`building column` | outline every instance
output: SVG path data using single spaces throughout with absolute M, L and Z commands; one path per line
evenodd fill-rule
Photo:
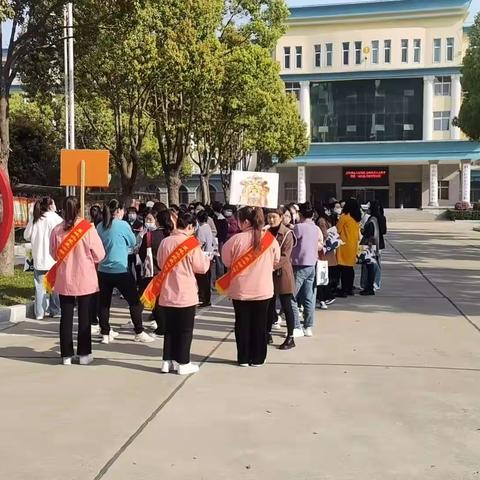
M 461 201 L 470 204 L 471 196 L 471 160 L 461 160 L 462 173 L 461 196 Z
M 431 141 L 433 138 L 433 106 L 434 82 L 435 76 L 425 76 L 424 79 L 424 88 L 423 111 L 423 141 Z
M 459 115 L 461 107 L 462 101 L 462 96 L 461 75 L 457 74 L 451 76 L 451 122 Z M 451 128 L 451 140 L 461 140 L 461 131 L 459 127 L 455 127 L 452 123 Z
M 297 197 L 298 199 L 298 203 L 305 203 L 306 201 L 307 194 L 306 173 L 306 167 L 304 166 L 298 166 L 297 175 L 297 189 L 298 193 Z
M 439 207 L 438 176 L 438 161 L 430 161 L 429 164 L 430 171 L 429 180 L 429 206 L 434 207 Z
M 301 81 L 300 84 L 300 115 L 302 119 L 307 125 L 307 135 L 310 139 L 311 135 L 311 115 L 310 92 L 310 81 Z

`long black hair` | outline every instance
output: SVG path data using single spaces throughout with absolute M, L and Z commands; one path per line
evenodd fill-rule
M 50 208 L 54 203 L 54 201 L 51 197 L 47 196 L 48 197 L 44 197 L 40 200 L 36 200 L 33 211 L 33 222 L 34 224 L 40 219 L 44 217 L 46 212 L 48 212 Z
M 76 197 L 70 196 L 65 199 L 64 204 L 64 230 L 67 231 L 74 227 L 75 222 L 78 217 L 80 210 L 80 205 Z
M 360 222 L 362 217 L 360 206 L 357 200 L 353 198 L 350 198 L 346 201 L 342 211 L 343 214 L 350 214 L 351 217 L 358 222 Z
M 100 206 L 98 205 L 92 205 L 90 209 L 90 217 L 94 225 L 97 226 L 102 220 L 102 211 Z
M 197 220 L 195 214 L 192 213 L 187 211 L 187 212 L 180 211 L 177 218 L 177 229 L 185 229 L 190 225 L 194 227 L 197 225 Z
M 264 213 L 262 208 L 258 207 L 253 207 L 248 206 L 241 208 L 238 212 L 238 218 L 242 223 L 248 220 L 252 227 L 254 231 L 254 239 L 253 246 L 256 251 L 260 250 L 262 231 L 265 224 L 265 218 Z
M 108 229 L 111 227 L 116 211 L 123 208 L 123 206 L 117 199 L 113 199 L 107 204 L 105 204 L 103 210 L 103 228 Z
M 174 224 L 172 220 L 172 215 L 171 211 L 167 209 L 168 210 L 162 210 L 157 213 L 157 220 L 160 228 L 163 229 L 163 233 L 165 237 L 167 237 L 171 234 L 174 229 Z

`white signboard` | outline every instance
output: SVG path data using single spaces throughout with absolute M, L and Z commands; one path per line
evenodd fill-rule
M 266 208 L 278 208 L 279 173 L 250 172 L 236 171 L 232 171 L 230 187 L 230 204 L 235 205 L 245 205 Z

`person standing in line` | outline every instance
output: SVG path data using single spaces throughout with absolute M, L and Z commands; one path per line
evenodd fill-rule
M 38 200 L 34 206 L 33 211 L 24 233 L 25 240 L 31 241 L 34 272 L 35 298 L 34 307 L 36 320 L 43 320 L 47 313 L 54 318 L 60 316 L 60 308 L 58 295 L 56 293 L 48 294 L 44 287 L 44 277 L 48 270 L 54 266 L 55 262 L 50 253 L 50 237 L 53 229 L 63 221 L 61 217 L 56 213 L 56 206 L 54 200 L 49 197 L 45 197 L 41 200 Z
M 136 342 L 148 343 L 155 340 L 143 330 L 142 313 L 143 309 L 132 272 L 128 270 L 128 251 L 136 245 L 136 239 L 128 223 L 123 221 L 124 213 L 123 207 L 117 200 L 113 199 L 103 208 L 103 221 L 96 227 L 106 252 L 106 257 L 100 264 L 98 270 L 100 289 L 100 323 L 102 339 L 102 343 L 109 344 L 115 337 L 111 332 L 109 318 L 113 289 L 117 288 L 129 304 L 131 320 L 134 326 Z
M 198 372 L 199 367 L 191 363 L 190 355 L 196 309 L 199 299 L 195 274 L 205 274 L 210 267 L 210 260 L 200 248 L 200 243 L 194 235 L 196 224 L 196 219 L 194 214 L 187 212 L 179 212 L 176 222 L 176 230 L 161 242 L 158 252 L 157 261 L 161 271 L 154 279 L 142 296 L 142 301 L 150 303 L 158 299 L 158 303 L 164 310 L 166 323 L 163 354 L 162 374 L 174 371 L 181 375 L 186 375 Z
M 316 286 L 316 267 L 319 257 L 319 253 L 323 248 L 323 239 L 321 231 L 317 225 L 313 222 L 314 210 L 309 202 L 307 202 L 299 206 L 299 223 L 296 224 L 293 231 L 297 241 L 292 253 L 292 261 L 295 279 L 295 296 L 292 301 L 292 305 L 295 317 L 295 322 L 294 337 L 313 336 L 313 328 L 315 312 Z M 299 305 L 303 305 L 304 324 L 303 329 L 300 320 Z
M 281 258 L 279 244 L 273 235 L 269 232 L 264 232 L 265 219 L 262 208 L 244 207 L 237 212 L 242 232 L 234 236 L 225 243 L 222 252 L 222 261 L 230 271 L 217 281 L 217 288 L 228 295 L 232 299 L 235 313 L 235 334 L 237 346 L 237 359 L 240 366 L 245 367 L 250 365 L 256 367 L 264 365 L 267 353 L 267 335 L 268 307 L 274 292 L 272 272 L 277 268 Z
M 220 256 L 216 258 L 215 266 L 216 270 L 216 279 L 220 278 L 225 272 L 225 267 L 221 259 L 221 254 L 223 246 L 227 240 L 228 236 L 228 224 L 227 220 L 222 213 L 222 205 L 219 201 L 212 202 L 212 206 L 214 213 L 214 217 L 213 219 L 216 227 L 217 233 L 218 245 L 218 249 Z
M 90 314 L 91 336 L 100 334 L 99 320 L 100 314 L 100 298 L 98 290 L 93 296 L 90 303 Z M 96 229 L 97 225 L 102 221 L 102 208 L 98 205 L 93 205 L 90 209 L 90 219 Z
M 295 280 L 293 270 L 291 257 L 296 241 L 293 231 L 284 224 L 283 218 L 287 211 L 290 219 L 290 214 L 286 208 L 282 207 L 268 212 L 267 219 L 270 227 L 269 232 L 274 235 L 280 246 L 281 257 L 277 268 L 273 273 L 274 291 L 274 295 L 269 304 L 269 320 L 268 324 L 269 344 L 271 339 L 271 331 L 273 323 L 277 321 L 276 300 L 278 296 L 287 324 L 287 335 L 285 340 L 279 347 L 280 350 L 287 350 L 295 347 L 293 333 L 295 322 L 292 304 L 292 300 L 295 289 Z
M 64 365 L 70 365 L 74 355 L 73 338 L 73 324 L 75 300 L 78 306 L 78 340 L 77 351 L 81 365 L 89 365 L 93 360 L 91 342 L 90 311 L 90 304 L 94 295 L 98 290 L 98 282 L 96 270 L 96 266 L 105 256 L 105 250 L 94 226 L 88 221 L 79 217 L 80 206 L 78 200 L 74 197 L 69 197 L 65 200 L 64 211 L 64 222 L 55 227 L 50 238 L 50 252 L 56 263 L 46 276 L 46 282 L 59 295 L 61 308 L 60 331 L 60 343 L 61 355 Z
M 235 214 L 233 207 L 229 205 L 225 205 L 223 209 L 223 214 L 227 220 L 228 228 L 227 241 L 233 236 L 241 232 L 238 222 L 238 220 Z
M 360 240 L 360 223 L 362 216 L 360 207 L 356 199 L 351 198 L 346 201 L 343 208 L 343 212 L 336 226 L 340 237 L 343 243 L 337 248 L 337 260 L 340 268 L 341 284 L 341 290 L 338 296 L 345 298 L 345 297 L 355 295 L 353 290 L 355 273 L 354 268 L 357 261 L 358 248 Z
M 214 252 L 214 240 L 211 228 L 208 223 L 208 215 L 206 211 L 202 209 L 197 216 L 197 220 L 199 225 L 196 234 L 198 240 L 202 249 L 210 260 L 210 262 L 213 258 Z M 199 293 L 200 308 L 203 308 L 211 306 L 211 265 L 207 272 L 203 274 L 196 274 Z

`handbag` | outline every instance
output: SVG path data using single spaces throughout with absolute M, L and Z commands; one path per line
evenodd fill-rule
M 329 284 L 328 265 L 328 261 L 320 260 L 318 260 L 316 266 L 316 281 L 317 286 L 325 286 Z
M 152 239 L 151 235 L 152 235 L 150 231 L 146 232 L 147 242 L 146 256 L 144 261 L 142 265 L 142 278 L 152 278 L 154 275 L 154 266 L 152 246 Z

